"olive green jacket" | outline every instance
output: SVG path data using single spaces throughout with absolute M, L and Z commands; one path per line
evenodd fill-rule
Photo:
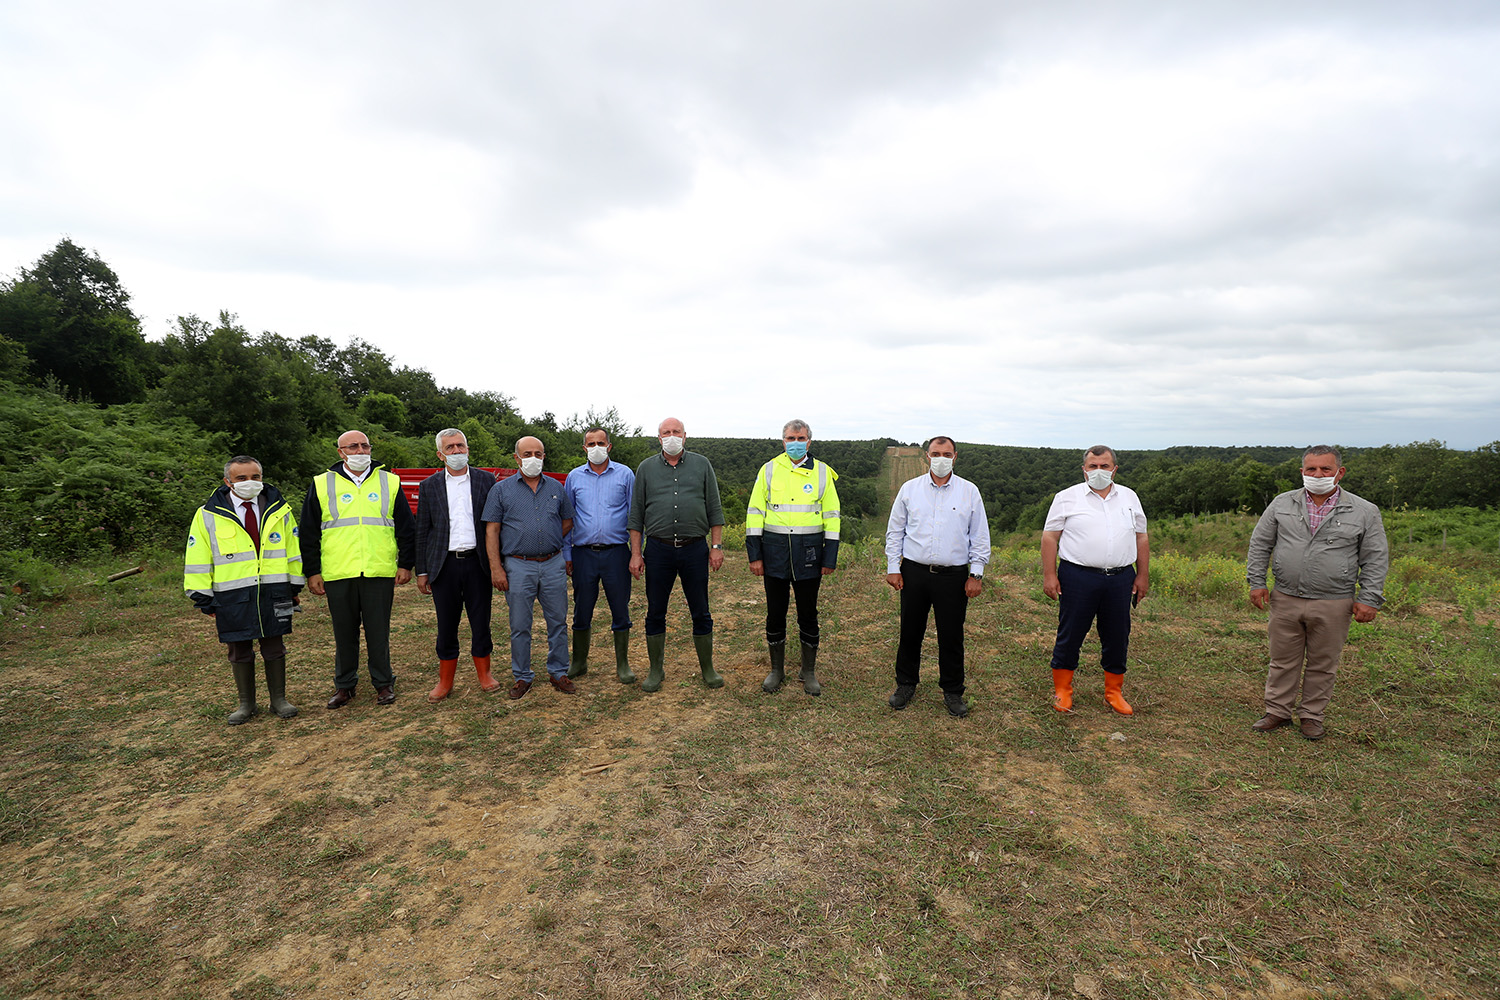
M 1389 566 L 1389 552 L 1379 508 L 1345 489 L 1332 510 L 1321 523 L 1316 534 L 1310 532 L 1306 510 L 1306 491 L 1300 488 L 1278 495 L 1267 507 L 1252 533 L 1247 556 L 1247 581 L 1251 589 L 1266 589 L 1268 563 L 1273 571 L 1276 591 L 1297 597 L 1313 599 L 1355 598 L 1359 603 L 1379 609 L 1383 602 L 1382 589 Z

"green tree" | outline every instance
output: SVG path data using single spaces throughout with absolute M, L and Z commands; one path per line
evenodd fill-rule
M 358 420 L 364 424 L 378 424 L 390 431 L 401 432 L 406 430 L 408 421 L 407 407 L 399 397 L 389 393 L 377 392 L 365 396 L 359 403 L 357 413 Z
M 103 405 L 142 400 L 157 376 L 151 352 L 128 305 L 129 297 L 115 272 L 95 253 L 85 251 L 66 237 L 31 268 L 21 271 L 17 279 L 0 287 L 0 335 L 21 345 L 29 359 L 34 380 L 51 376 L 71 393 Z

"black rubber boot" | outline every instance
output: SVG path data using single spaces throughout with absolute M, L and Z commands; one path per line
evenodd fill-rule
M 247 663 L 231 663 L 239 700 L 238 707 L 227 718 L 227 724 L 232 726 L 243 724 L 259 712 L 256 703 L 256 688 L 255 665 L 253 661 Z
M 628 657 L 630 630 L 628 628 L 612 632 L 615 652 L 618 682 L 625 684 L 632 684 L 636 683 L 636 678 L 629 665 Z
M 265 671 L 270 701 L 271 709 L 279 718 L 288 719 L 298 715 L 298 709 L 285 698 L 286 660 L 284 656 L 265 660 Z
M 570 666 L 567 672 L 568 678 L 575 678 L 585 676 L 588 671 L 588 656 L 591 643 L 591 629 L 574 629 L 573 634 L 573 645 Z
M 780 642 L 768 642 L 771 669 L 763 683 L 763 691 L 769 694 L 778 691 L 784 681 L 785 671 L 784 666 L 786 645 L 784 640 Z
M 805 693 L 811 696 L 817 696 L 821 694 L 821 686 L 815 674 L 815 669 L 818 647 L 802 641 L 801 646 L 801 668 L 800 679 L 803 685 Z

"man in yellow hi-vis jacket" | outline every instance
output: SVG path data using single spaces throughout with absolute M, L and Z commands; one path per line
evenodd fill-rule
M 801 681 L 807 694 L 816 696 L 822 692 L 815 673 L 819 636 L 817 601 L 822 577 L 835 572 L 840 530 L 840 508 L 835 482 L 838 475 L 824 463 L 808 456 L 811 430 L 803 420 L 792 420 L 783 427 L 783 454 L 765 464 L 757 475 L 748 505 L 745 531 L 750 570 L 764 580 L 767 602 L 766 633 L 772 669 L 763 683 L 763 690 L 773 694 L 784 681 L 787 613 L 791 595 L 795 592 L 801 651 Z
M 415 520 L 397 477 L 373 461 L 369 439 L 362 431 L 350 430 L 340 435 L 337 444 L 340 461 L 312 480 L 302 505 L 300 535 L 308 587 L 313 594 L 326 596 L 335 639 L 335 689 L 325 708 L 338 709 L 353 700 L 357 683 L 361 627 L 366 641 L 369 672 L 379 706 L 393 704 L 396 698 L 389 646 L 390 623 L 395 587 L 410 582 L 415 561 Z
M 199 610 L 215 619 L 220 640 L 227 645 L 239 699 L 238 708 L 226 719 L 229 725 L 241 725 L 257 713 L 254 641 L 259 640 L 272 710 L 282 719 L 298 715 L 298 709 L 285 698 L 286 654 L 283 637 L 291 632 L 292 611 L 304 582 L 295 514 L 276 488 L 263 482 L 261 462 L 244 454 L 231 459 L 224 468 L 224 482 L 195 513 L 189 527 L 184 566 L 184 589 Z

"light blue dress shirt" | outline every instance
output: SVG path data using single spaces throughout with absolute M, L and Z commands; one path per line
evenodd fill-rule
M 627 520 L 635 484 L 635 473 L 627 466 L 610 461 L 603 473 L 595 473 L 587 463 L 572 470 L 565 479 L 564 489 L 574 509 L 574 526 L 564 542 L 563 553 L 566 561 L 572 561 L 572 545 L 624 544 L 628 542 Z
M 952 567 L 967 566 L 970 574 L 982 576 L 991 553 L 990 536 L 982 496 L 974 484 L 954 474 L 945 485 L 938 486 L 928 473 L 903 484 L 893 503 L 886 535 L 887 573 L 899 573 L 902 558 L 929 565 Z

